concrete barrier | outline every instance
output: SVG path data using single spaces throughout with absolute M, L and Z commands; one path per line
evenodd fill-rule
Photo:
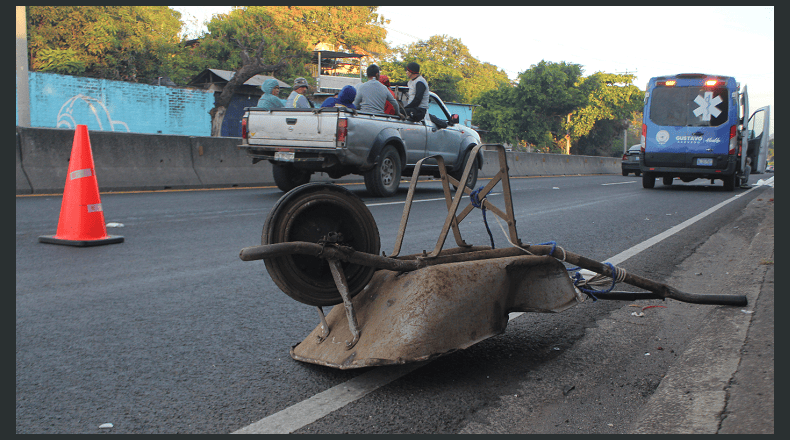
M 134 189 L 160 189 L 201 187 L 200 182 L 193 168 L 189 137 L 184 136 L 90 131 L 89 135 L 98 185 L 101 191 L 118 191 Z M 61 193 L 64 189 L 69 160 L 73 144 L 74 130 L 61 129 L 16 127 L 20 137 L 22 165 L 34 193 Z
M 89 135 L 100 191 L 156 190 L 160 189 L 274 186 L 271 165 L 267 160 L 254 164 L 244 149 L 238 148 L 241 138 L 226 138 L 90 131 Z M 16 194 L 63 193 L 75 131 L 66 129 L 16 127 L 17 149 Z M 505 152 L 511 176 L 534 176 L 592 174 L 621 174 L 619 159 L 588 156 L 571 156 L 554 154 Z M 481 178 L 493 177 L 500 169 L 496 151 L 483 150 L 483 167 L 479 174 Z M 351 175 L 334 180 L 324 173 L 315 173 L 310 181 L 344 183 L 364 181 L 363 176 Z
M 273 179 L 271 165 L 267 160 L 253 165 L 251 158 L 244 149 L 238 147 L 241 143 L 241 138 L 235 137 L 191 137 L 191 146 L 194 169 L 202 185 L 207 188 L 216 187 L 259 186 L 272 185 Z

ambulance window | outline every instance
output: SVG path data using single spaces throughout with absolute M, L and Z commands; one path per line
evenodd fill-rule
M 656 87 L 651 93 L 650 120 L 659 126 L 718 126 L 728 122 L 728 109 L 729 105 L 728 92 L 725 88 L 679 87 Z

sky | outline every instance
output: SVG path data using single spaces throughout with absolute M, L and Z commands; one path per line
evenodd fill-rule
M 479 61 L 491 63 L 501 69 L 512 79 L 542 60 L 580 64 L 585 76 L 598 72 L 636 74 L 634 84 L 643 90 L 651 77 L 681 73 L 701 73 L 732 76 L 748 89 L 751 112 L 763 106 L 771 106 L 771 133 L 774 133 L 774 6 L 708 6 L 625 7 L 621 6 L 379 6 L 378 13 L 391 22 L 386 25 L 388 42 L 395 47 L 427 39 L 434 35 L 446 35 L 460 40 Z M 212 13 L 229 11 L 231 7 L 191 6 L 173 7 L 182 13 L 182 19 L 192 19 L 198 25 L 211 17 Z

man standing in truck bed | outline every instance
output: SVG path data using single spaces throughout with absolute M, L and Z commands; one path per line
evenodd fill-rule
M 408 103 L 405 107 L 405 111 L 412 121 L 419 122 L 423 120 L 429 107 L 429 89 L 428 84 L 424 77 L 420 74 L 420 66 L 415 62 L 411 62 L 406 65 L 407 77 L 409 78 L 408 87 Z
M 380 73 L 379 67 L 372 63 L 367 69 L 368 81 L 357 86 L 356 85 L 357 93 L 353 103 L 360 112 L 378 113 L 385 114 L 385 103 L 390 102 L 395 108 L 399 108 L 394 96 L 390 93 L 389 89 L 378 81 Z

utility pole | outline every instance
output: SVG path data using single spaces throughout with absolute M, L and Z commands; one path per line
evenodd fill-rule
M 27 43 L 26 20 L 26 6 L 16 6 L 16 85 L 18 125 L 24 127 L 30 127 L 30 107 L 28 69 L 28 56 Z

